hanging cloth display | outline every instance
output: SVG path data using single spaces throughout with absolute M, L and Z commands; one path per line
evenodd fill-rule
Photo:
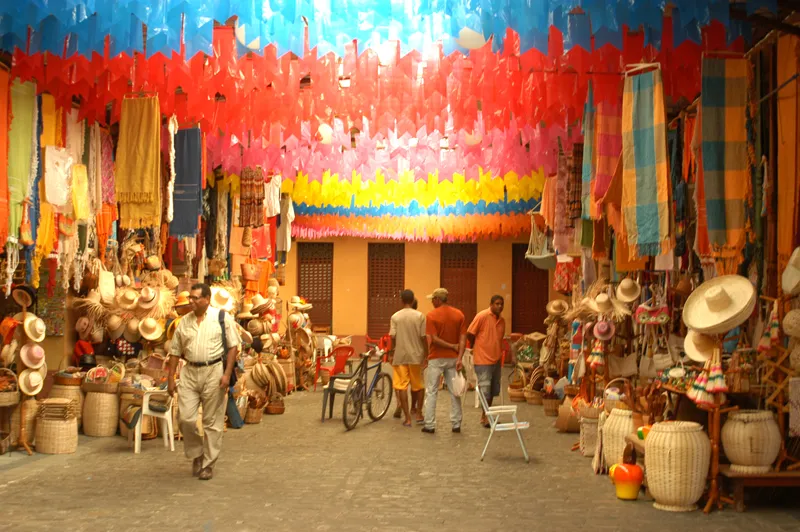
M 174 208 L 175 215 L 170 223 L 170 234 L 180 239 L 197 235 L 198 231 L 199 218 L 202 213 L 202 177 L 201 132 L 198 128 L 178 130 L 175 139 L 175 165 Z
M 105 204 L 116 204 L 115 181 L 114 172 L 113 149 L 113 141 L 108 131 L 100 128 L 101 146 L 101 172 L 102 202 Z
M 70 188 L 73 160 L 66 149 L 52 146 L 45 146 L 45 163 L 44 184 L 45 200 L 53 206 L 57 212 L 66 213 L 71 211 L 71 206 L 70 202 L 71 198 Z
M 282 182 L 282 178 L 280 174 L 276 174 L 271 176 L 268 181 L 264 183 L 264 201 L 265 217 L 270 218 L 274 217 L 280 214 L 280 197 Z
M 670 202 L 664 97 L 660 66 L 656 64 L 637 67 L 627 73 L 624 82 L 622 123 L 623 139 L 623 168 L 622 211 L 632 258 L 658 255 L 672 248 L 670 229 Z M 649 68 L 655 66 L 654 70 L 638 73 L 639 68 Z
M 602 211 L 598 203 L 607 191 L 616 168 L 622 148 L 621 123 L 621 108 L 617 99 L 617 103 L 599 102 L 596 111 L 594 162 L 595 169 L 594 182 L 590 192 L 590 216 L 594 219 L 601 216 Z
M 72 167 L 72 184 L 71 188 L 72 196 L 73 216 L 76 221 L 88 221 L 91 215 L 89 203 L 87 167 L 81 164 L 74 164 Z
M 11 111 L 12 117 L 9 135 L 8 170 L 8 188 L 9 206 L 8 231 L 10 236 L 18 237 L 22 214 L 22 203 L 26 197 L 33 155 L 32 150 L 33 144 L 32 140 L 36 134 L 36 86 L 32 83 L 20 83 L 16 79 L 11 87 Z
M 590 206 L 591 198 L 591 192 L 594 185 L 596 166 L 595 152 L 596 146 L 596 132 L 595 128 L 596 110 L 594 100 L 592 81 L 588 82 L 587 98 L 584 106 L 583 125 L 583 137 L 582 154 L 580 158 L 581 162 L 581 184 L 580 203 L 581 215 L 583 219 L 590 219 L 592 215 Z
M 9 134 L 11 117 L 9 111 L 10 79 L 9 72 L 4 69 L 0 69 L 0 245 L 6 242 L 8 234 L 9 210 L 9 182 L 8 178 L 9 162 Z
M 560 139 L 559 144 L 556 184 L 555 207 L 555 214 L 553 244 L 555 250 L 559 253 L 566 253 L 570 251 L 572 239 L 575 231 L 567 226 L 568 210 L 568 201 L 567 192 L 568 182 L 570 178 L 567 157 L 561 148 Z
M 525 255 L 526 259 L 538 268 L 547 270 L 556 268 L 556 258 L 554 253 L 548 244 L 548 239 L 546 233 L 540 230 L 536 214 L 531 211 L 531 232 L 529 240 L 529 245 Z
M 291 247 L 291 227 L 295 217 L 294 209 L 292 200 L 290 196 L 287 194 L 282 197 L 280 220 L 281 224 L 277 230 L 277 251 L 289 253 Z

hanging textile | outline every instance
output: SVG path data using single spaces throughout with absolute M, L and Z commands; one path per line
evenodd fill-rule
M 588 84 L 587 99 L 584 106 L 583 125 L 583 136 L 584 140 L 582 148 L 581 173 L 581 192 L 580 196 L 581 204 L 581 215 L 583 219 L 591 219 L 591 210 L 590 206 L 591 198 L 591 191 L 594 185 L 596 164 L 595 155 L 596 142 L 595 131 L 595 109 L 592 84 L 590 80 Z
M 102 260 L 104 257 L 108 242 L 112 235 L 113 227 L 113 223 L 118 219 L 117 204 L 103 204 L 100 211 L 96 215 L 96 227 L 98 242 L 98 254 Z
M 72 167 L 72 184 L 71 188 L 72 194 L 73 218 L 78 221 L 88 221 L 90 216 L 90 211 L 88 189 L 87 167 L 81 164 L 74 164 Z
M 8 71 L 4 69 L 0 69 L 0 247 L 4 244 L 8 236 L 9 208 L 9 182 L 8 178 L 9 162 L 9 134 L 11 122 L 11 117 L 9 112 L 10 102 L 10 76 Z
M 263 223 L 264 214 L 265 192 L 263 170 L 259 167 L 247 167 L 242 170 L 240 189 L 240 204 L 239 225 L 243 227 L 260 227 Z
M 89 157 L 88 166 L 89 188 L 91 199 L 91 206 L 92 212 L 96 214 L 102 208 L 103 202 L 102 161 L 102 136 L 99 124 L 95 123 L 90 127 Z
M 66 149 L 52 146 L 45 147 L 45 163 L 44 184 L 45 200 L 52 205 L 57 211 L 62 213 L 71 212 L 70 196 L 70 186 L 73 160 Z
M 622 148 L 621 123 L 621 105 L 607 102 L 600 102 L 597 107 L 596 116 L 594 158 L 594 184 L 591 190 L 590 215 L 594 220 L 601 215 L 601 210 L 598 204 L 599 200 L 605 195 L 615 171 Z
M 574 235 L 574 230 L 567 225 L 568 214 L 567 195 L 567 188 L 570 177 L 567 161 L 567 157 L 564 153 L 559 143 L 556 184 L 555 214 L 554 233 L 554 238 L 553 243 L 555 250 L 559 253 L 567 253 L 571 247 L 571 242 Z
M 197 235 L 198 231 L 199 218 L 202 213 L 202 190 L 201 186 L 202 176 L 201 164 L 202 166 L 201 149 L 202 141 L 200 128 L 178 130 L 175 139 L 175 159 L 174 216 L 170 224 L 170 234 L 180 239 Z
M 747 166 L 746 109 L 747 101 L 747 78 L 748 60 L 744 58 L 709 58 L 705 57 L 702 66 L 702 160 L 708 235 L 713 253 L 724 265 L 725 273 L 735 273 L 736 267 L 743 260 L 742 252 L 746 239 L 746 217 L 745 206 L 751 191 L 750 178 Z
M 278 228 L 277 233 L 277 251 L 289 253 L 291 246 L 291 227 L 295 217 L 293 203 L 291 197 L 287 194 L 282 198 L 281 207 L 281 212 L 280 216 L 281 224 Z
M 707 210 L 705 198 L 704 173 L 702 161 L 703 157 L 702 151 L 700 148 L 702 142 L 701 138 L 702 124 L 703 119 L 701 109 L 698 109 L 692 142 L 692 149 L 695 154 L 696 167 L 695 168 L 695 186 L 693 199 L 696 213 L 695 219 L 696 225 L 694 248 L 695 253 L 703 260 L 707 260 L 711 253 L 711 248 L 708 235 L 707 216 Z
M 176 116 L 172 115 L 168 122 L 169 166 L 166 195 L 167 206 L 166 219 L 166 223 L 171 223 L 174 218 L 174 190 L 176 178 L 176 150 L 175 137 L 178 131 L 178 121 Z
M 582 216 L 583 194 L 583 190 L 582 175 L 584 167 L 584 145 L 580 143 L 573 144 L 572 152 L 567 154 L 567 164 L 569 176 L 568 185 L 568 198 L 567 227 L 577 227 Z
M 11 126 L 9 134 L 8 171 L 8 189 L 9 205 L 8 232 L 11 237 L 17 238 L 22 217 L 22 203 L 26 196 L 33 155 L 32 150 L 32 139 L 36 133 L 35 113 L 36 107 L 36 86 L 32 83 L 20 83 L 15 80 L 11 87 Z
M 122 104 L 115 181 L 117 200 L 120 206 L 120 227 L 127 229 L 159 226 L 161 213 L 160 194 L 160 119 L 159 100 L 155 96 L 145 98 L 124 98 Z
M 556 176 L 552 176 L 545 179 L 540 207 L 540 213 L 544 220 L 547 227 L 554 227 L 555 209 L 555 195 L 557 178 Z
M 104 129 L 100 129 L 101 143 L 101 169 L 102 201 L 103 204 L 116 204 L 113 152 L 113 142 L 110 133 Z
M 57 131 L 57 111 L 54 97 L 46 93 L 40 94 L 41 102 L 40 114 L 42 118 L 42 132 L 40 136 L 40 143 L 43 150 L 45 146 L 57 146 L 59 135 Z
M 264 185 L 264 201 L 265 217 L 270 218 L 280 214 L 280 197 L 282 182 L 282 178 L 280 174 L 274 174 Z
M 649 72 L 626 76 L 624 83 L 623 112 L 623 175 L 622 208 L 632 259 L 638 256 L 652 256 L 667 252 L 672 247 L 670 229 L 669 177 L 667 171 L 665 110 L 663 98 L 663 88 L 660 68 Z
M 675 255 L 681 256 L 685 253 L 686 247 L 686 239 L 685 235 L 686 227 L 686 205 L 687 183 L 683 180 L 682 155 L 683 149 L 682 120 L 679 121 L 676 129 L 669 132 L 669 136 L 671 145 L 671 164 L 670 169 L 672 192 L 675 235 Z
M 793 239 L 797 228 L 795 224 L 798 208 L 795 195 L 798 187 L 797 172 L 797 154 L 799 141 L 798 136 L 798 89 L 800 83 L 796 80 L 780 90 L 777 95 L 777 175 L 772 177 L 774 188 L 777 194 L 777 239 L 778 273 L 784 270 L 793 250 Z M 796 49 L 798 41 L 797 37 L 783 36 L 778 38 L 776 76 L 780 83 L 798 73 Z M 793 193 L 784 193 L 789 190 Z
M 79 113 L 78 109 L 72 108 L 66 114 L 66 147 L 75 163 L 83 162 L 85 146 L 85 122 L 79 119 Z
M 683 113 L 681 115 L 681 127 L 683 131 L 682 146 L 683 146 L 682 155 L 682 174 L 683 180 L 687 183 L 693 183 L 695 180 L 695 172 L 697 163 L 695 159 L 695 150 L 691 149 L 692 144 L 694 137 L 696 118 Z

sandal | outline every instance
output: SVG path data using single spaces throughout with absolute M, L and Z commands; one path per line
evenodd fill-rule
M 412 423 L 409 421 L 405 421 L 401 424 L 405 427 L 412 427 Z

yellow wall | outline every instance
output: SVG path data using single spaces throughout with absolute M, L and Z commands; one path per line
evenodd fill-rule
M 500 295 L 504 298 L 505 304 L 503 315 L 507 323 L 507 329 L 510 333 L 513 301 L 512 300 L 512 241 L 486 241 L 478 242 L 477 291 L 477 304 L 476 309 L 480 311 L 489 307 L 492 295 Z
M 441 246 L 437 243 L 426 243 L 414 242 L 405 244 L 405 287 L 414 291 L 419 303 L 418 311 L 426 313 L 433 309 L 431 302 L 425 297 L 438 287 L 441 279 L 440 266 Z M 366 331 L 366 321 L 364 325 Z

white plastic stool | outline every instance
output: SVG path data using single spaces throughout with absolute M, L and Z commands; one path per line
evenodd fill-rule
M 165 447 L 174 452 L 174 438 L 172 409 L 173 405 L 173 399 L 166 390 L 156 389 L 137 392 L 137 395 L 142 395 L 142 406 L 141 413 L 134 429 L 128 431 L 128 438 L 129 444 L 134 438 L 134 451 L 137 455 L 141 450 L 142 428 L 144 416 L 150 416 L 159 421 Z M 166 410 L 162 412 L 150 409 L 150 400 L 154 397 L 166 397 Z

